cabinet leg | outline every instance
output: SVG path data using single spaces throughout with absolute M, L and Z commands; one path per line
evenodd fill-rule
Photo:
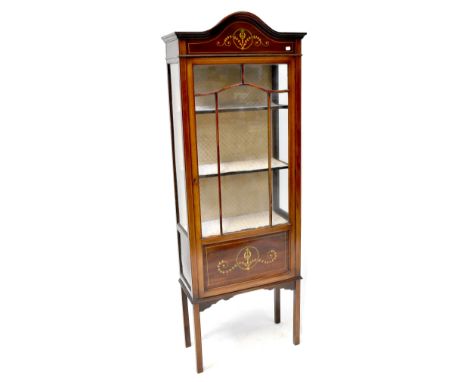
M 183 317 L 184 330 L 185 342 L 185 346 L 190 348 L 191 344 L 190 328 L 188 310 L 187 297 L 183 290 L 181 288 L 182 301 Z
M 300 342 L 300 280 L 296 280 L 295 282 L 294 297 L 293 320 L 293 341 L 294 345 L 298 345 Z
M 280 290 L 282 289 L 278 288 L 275 288 L 274 291 L 274 322 L 276 323 L 280 323 L 281 319 L 281 303 L 280 298 L 281 300 Z
M 195 344 L 196 356 L 196 360 L 197 372 L 199 373 L 203 372 L 203 364 L 202 347 L 201 336 L 200 315 L 199 304 L 193 304 L 193 310 L 194 328 Z

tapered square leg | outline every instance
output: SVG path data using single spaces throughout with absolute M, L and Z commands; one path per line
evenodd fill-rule
M 200 313 L 199 304 L 193 304 L 193 312 L 194 328 L 195 344 L 196 356 L 196 360 L 197 372 L 199 373 L 203 372 L 203 362 L 202 349 L 201 334 L 200 317 Z
M 190 348 L 191 344 L 190 328 L 188 310 L 187 297 L 183 290 L 181 288 L 182 301 L 183 317 L 184 330 L 185 342 L 185 346 Z
M 298 345 L 300 342 L 300 280 L 296 280 L 295 282 L 294 297 L 293 320 L 293 341 L 294 345 Z
M 281 300 L 280 290 L 282 289 L 278 288 L 275 288 L 274 291 L 274 322 L 276 323 L 280 323 L 281 319 L 281 303 L 280 298 Z

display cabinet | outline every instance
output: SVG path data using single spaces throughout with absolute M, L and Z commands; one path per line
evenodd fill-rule
M 194 333 L 197 371 L 203 371 L 200 312 L 222 299 L 228 299 L 237 294 L 260 289 L 274 290 L 274 322 L 280 322 L 280 289 L 294 290 L 293 327 L 293 344 L 299 344 L 300 332 L 300 279 L 301 163 L 301 40 L 306 33 L 283 33 L 273 30 L 255 15 L 243 11 L 229 15 L 211 29 L 203 32 L 176 32 L 165 36 L 168 75 L 179 259 L 185 343 L 188 348 L 191 344 L 187 298 L 193 306 Z

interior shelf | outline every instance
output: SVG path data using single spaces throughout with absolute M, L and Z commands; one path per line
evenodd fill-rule
M 267 211 L 249 214 L 230 217 L 223 217 L 223 233 L 233 232 L 265 226 L 269 225 L 269 212 Z M 202 222 L 202 231 L 203 237 L 211 236 L 220 234 L 220 228 L 219 219 L 216 219 Z M 285 224 L 289 221 L 273 211 L 272 217 L 273 225 Z
M 226 162 L 222 162 L 220 166 L 220 171 L 221 175 L 229 175 L 242 173 L 264 171 L 268 170 L 268 161 L 266 157 L 262 159 L 257 159 L 238 161 Z M 208 164 L 199 165 L 199 177 L 206 177 L 217 176 L 218 172 L 217 167 L 217 163 L 212 163 Z M 288 164 L 284 162 L 274 158 L 272 158 L 271 163 L 272 169 L 284 169 L 288 168 Z
M 230 106 L 223 106 L 218 108 L 218 112 L 232 112 L 251 111 L 266 110 L 268 109 L 267 105 L 249 105 L 245 106 L 237 105 Z M 198 114 L 215 113 L 216 110 L 214 106 L 204 106 L 198 105 L 195 109 L 196 113 Z M 288 105 L 272 103 L 271 108 L 272 110 L 279 109 L 287 109 Z

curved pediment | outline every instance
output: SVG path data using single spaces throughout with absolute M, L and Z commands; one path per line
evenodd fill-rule
M 278 32 L 270 27 L 257 16 L 248 12 L 236 12 L 224 18 L 216 25 L 212 28 L 201 32 L 176 32 L 172 35 L 167 36 L 166 39 L 175 38 L 186 41 L 186 54 L 190 55 L 209 54 L 294 54 L 299 53 L 297 47 L 297 42 L 304 37 L 305 33 L 289 32 Z

